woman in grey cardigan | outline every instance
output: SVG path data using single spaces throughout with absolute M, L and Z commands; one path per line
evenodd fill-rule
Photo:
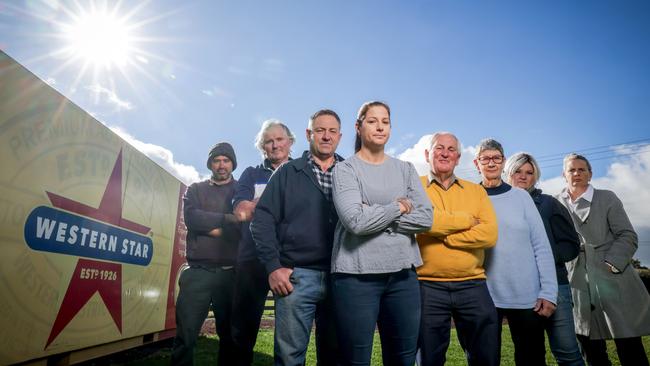
M 648 360 L 640 337 L 650 334 L 650 297 L 634 268 L 629 264 L 638 246 L 637 236 L 618 197 L 611 191 L 595 189 L 589 183 L 592 176 L 591 166 L 585 156 L 570 154 L 564 158 L 564 176 L 568 184 L 559 196 L 560 201 L 569 209 L 581 242 L 580 254 L 577 259 L 567 265 L 574 303 L 574 314 L 576 331 L 588 363 L 592 365 L 611 365 L 607 353 L 605 339 L 614 339 L 620 361 L 623 366 L 632 365 L 648 365 Z
M 413 165 L 388 156 L 383 151 L 390 134 L 391 123 L 389 106 L 381 102 L 368 102 L 361 107 L 356 124 L 355 155 L 336 165 L 333 174 L 333 200 L 340 219 L 335 232 L 332 257 L 332 287 L 336 311 L 337 333 L 343 363 L 347 365 L 370 365 L 375 326 L 378 325 L 382 346 L 383 365 L 412 366 L 415 362 L 420 316 L 420 292 L 415 268 L 423 263 L 413 234 L 430 229 L 432 222 L 432 207 L 424 192 Z

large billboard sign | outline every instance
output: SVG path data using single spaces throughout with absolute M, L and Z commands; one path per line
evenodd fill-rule
M 0 172 L 0 342 L 0 364 L 16 363 L 140 336 L 174 330 L 174 294 L 179 268 L 184 263 L 185 233 L 181 215 L 181 196 L 185 189 L 184 185 L 87 113 L 0 51 L 0 155 L 3 163 Z

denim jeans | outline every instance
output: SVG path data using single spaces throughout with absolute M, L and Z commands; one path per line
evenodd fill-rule
M 387 366 L 414 366 L 416 353 L 420 318 L 420 293 L 418 280 L 414 269 L 406 269 L 395 273 L 377 274 L 346 274 L 338 273 L 333 275 L 332 286 L 336 311 L 336 326 L 343 365 L 370 365 L 375 327 L 378 326 L 382 348 L 383 364 Z
M 559 286 L 557 306 L 555 311 L 552 316 L 545 321 L 545 327 L 549 340 L 550 348 L 559 366 L 584 366 L 585 364 L 581 354 L 576 336 L 573 316 L 571 288 L 569 284 L 561 284 Z
M 294 288 L 290 294 L 283 297 L 275 296 L 275 315 L 274 358 L 276 366 L 293 366 L 304 365 L 312 326 L 316 320 L 316 337 L 317 359 L 318 365 L 334 365 L 337 353 L 334 326 L 332 319 L 333 308 L 329 294 L 330 290 L 329 272 L 303 268 L 294 268 L 290 278 Z
M 499 329 L 497 311 L 490 295 L 484 279 L 460 281 L 420 281 L 422 316 L 420 327 L 419 345 L 421 358 L 418 364 L 422 366 L 441 366 L 445 364 L 447 351 L 450 340 L 451 319 L 453 318 L 457 331 L 458 338 L 462 347 L 465 351 L 467 359 L 469 365 L 495 366 L 500 364 L 498 345 Z
M 201 328 L 211 307 L 214 313 L 216 330 L 219 337 L 219 344 L 218 365 L 233 365 L 235 358 L 233 354 L 234 346 L 232 341 L 230 320 L 234 279 L 234 269 L 225 270 L 218 267 L 209 269 L 193 266 L 183 271 L 179 280 L 180 290 L 176 305 L 176 336 L 173 341 L 172 360 L 172 365 L 192 365 L 194 348 Z

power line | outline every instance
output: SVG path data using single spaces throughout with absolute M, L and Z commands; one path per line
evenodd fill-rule
M 650 142 L 650 138 L 642 138 L 644 139 L 633 140 L 614 144 L 595 146 L 596 147 L 591 147 L 560 153 L 556 153 L 545 155 L 540 155 L 538 159 L 536 158 L 539 161 L 541 161 L 548 158 L 561 156 L 562 158 L 568 154 L 573 153 L 578 153 L 580 152 L 585 153 L 594 150 L 604 149 L 611 150 L 611 148 L 626 145 L 644 145 L 644 141 L 646 143 Z
M 590 147 L 569 152 L 557 153 L 544 155 L 540 155 L 536 160 L 540 163 L 540 170 L 553 167 L 562 166 L 564 156 L 570 153 L 579 153 L 588 157 L 590 161 L 596 161 L 621 157 L 637 155 L 643 153 L 650 152 L 650 138 L 644 138 L 620 143 Z M 613 148 L 623 146 L 636 150 L 628 153 L 616 153 Z M 461 169 L 458 169 L 458 173 L 470 173 L 476 170 L 470 168 L 465 168 Z M 597 155 L 608 154 L 605 156 L 599 156 Z M 542 164 L 546 162 L 550 164 Z
M 638 150 L 634 152 L 619 154 L 614 154 L 609 156 L 595 157 L 596 158 L 589 157 L 589 162 L 615 158 L 629 156 L 636 155 L 648 152 L 650 152 L 650 145 L 647 145 L 648 148 L 643 150 Z M 564 162 L 560 162 L 560 163 L 549 165 L 541 166 L 540 169 L 552 167 L 562 166 Z

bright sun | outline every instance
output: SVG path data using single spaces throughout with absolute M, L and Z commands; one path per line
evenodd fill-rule
M 69 91 L 74 94 L 80 84 L 90 84 L 85 86 L 95 91 L 96 99 L 103 93 L 110 96 L 115 94 L 113 89 L 125 82 L 132 87 L 138 86 L 134 78 L 143 76 L 151 80 L 156 80 L 150 73 L 152 69 L 150 62 L 159 62 L 167 69 L 172 69 L 172 61 L 152 51 L 155 42 L 167 42 L 165 38 L 153 37 L 149 34 L 152 26 L 158 21 L 172 14 L 155 14 L 152 18 L 144 15 L 153 13 L 146 10 L 147 1 L 135 2 L 135 6 L 125 6 L 122 0 L 105 0 L 67 1 L 53 0 L 57 4 L 48 20 L 56 31 L 52 34 L 43 35 L 57 40 L 56 48 L 53 52 L 42 55 L 43 59 L 57 59 L 57 67 L 50 73 L 54 77 L 63 72 L 73 78 Z
M 72 57 L 79 58 L 96 67 L 104 67 L 109 68 L 113 66 L 123 67 L 129 62 L 133 52 L 133 39 L 129 32 L 129 27 L 124 21 L 107 12 L 95 11 L 89 13 L 80 14 L 74 18 L 73 22 L 63 27 L 64 34 L 68 44 L 66 50 Z

